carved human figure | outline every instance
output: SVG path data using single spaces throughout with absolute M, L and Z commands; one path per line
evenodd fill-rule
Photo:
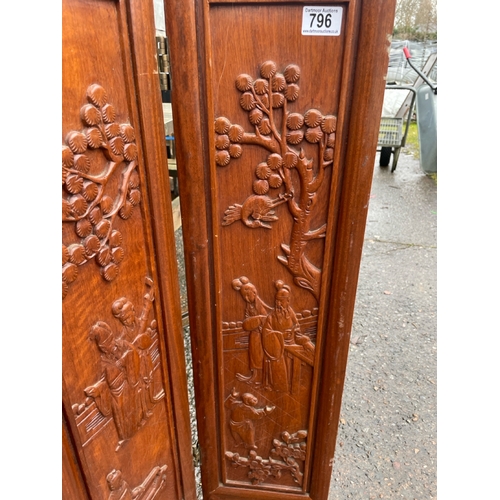
M 143 414 L 141 410 L 140 398 L 138 388 L 140 381 L 140 358 L 136 348 L 129 342 L 123 339 L 116 338 L 108 324 L 103 321 L 99 321 L 90 328 L 89 339 L 95 342 L 101 354 L 102 376 L 97 383 L 85 389 L 85 394 L 94 399 L 100 412 L 105 416 L 112 414 L 119 439 L 118 448 L 133 435 L 141 424 Z
M 153 364 L 148 349 L 152 346 L 151 330 L 148 326 L 148 319 L 154 298 L 154 290 L 152 280 L 146 280 L 150 288 L 149 292 L 144 295 L 143 302 L 143 308 L 140 317 L 137 318 L 133 303 L 125 297 L 121 297 L 114 302 L 112 306 L 113 315 L 119 320 L 123 327 L 119 338 L 125 339 L 132 343 L 139 353 L 140 361 L 140 375 L 138 392 L 140 393 L 140 398 L 142 409 L 144 413 L 144 419 L 151 416 L 153 407 L 157 401 L 155 398 L 155 389 L 153 381 Z
M 239 373 L 235 374 L 237 379 L 251 384 L 260 385 L 262 382 L 262 375 L 264 356 L 262 345 L 262 325 L 271 309 L 258 295 L 256 287 L 251 283 L 247 277 L 243 276 L 232 281 L 232 285 L 235 290 L 239 291 L 245 303 L 245 308 L 243 325 L 243 329 L 249 332 L 249 343 L 248 350 L 250 375 L 246 376 Z
M 290 304 L 290 287 L 280 280 L 275 281 L 276 290 L 275 299 L 275 308 L 267 317 L 262 328 L 262 340 L 265 357 L 264 366 L 264 383 L 266 388 L 282 392 L 289 392 L 289 387 L 286 361 L 284 357 L 285 346 L 290 345 L 301 345 L 303 349 L 314 354 L 315 348 L 308 336 L 301 333 L 300 326 L 295 313 Z
M 161 467 L 157 466 L 153 468 L 146 479 L 138 486 L 132 489 L 124 479 L 120 470 L 113 469 L 106 477 L 107 484 L 110 492 L 107 500 L 153 500 L 165 485 L 166 477 L 165 473 L 167 466 L 165 465 Z
M 107 475 L 106 479 L 110 493 L 107 500 L 134 500 L 133 492 L 127 482 L 123 479 L 121 471 L 114 469 Z
M 246 449 L 254 450 L 258 449 L 255 443 L 255 429 L 253 421 L 261 419 L 272 412 L 276 408 L 273 406 L 267 406 L 263 408 L 255 408 L 258 401 L 254 395 L 246 392 L 242 395 L 233 388 L 231 393 L 225 401 L 225 407 L 230 410 L 230 420 L 229 424 L 233 437 L 238 443 L 242 442 Z

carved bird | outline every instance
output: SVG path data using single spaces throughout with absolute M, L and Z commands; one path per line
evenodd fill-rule
M 292 195 L 280 194 L 278 198 L 272 199 L 267 196 L 257 195 L 253 195 L 246 199 L 243 205 L 235 204 L 230 206 L 225 212 L 222 225 L 227 226 L 240 219 L 246 226 L 252 228 L 262 227 L 271 229 L 271 225 L 266 223 L 279 220 L 273 209 L 277 206 L 287 201 Z

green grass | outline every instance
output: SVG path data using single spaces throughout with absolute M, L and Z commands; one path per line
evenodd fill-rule
M 405 147 L 403 148 L 403 152 L 413 155 L 416 159 L 420 159 L 419 139 L 418 134 L 418 127 L 416 121 L 411 121 L 409 126 L 408 133 L 406 140 Z M 437 186 L 437 173 L 433 174 L 428 174 L 435 182 Z
M 406 153 L 412 154 L 416 159 L 420 159 L 419 143 L 417 121 L 411 121 L 409 126 L 408 133 L 406 140 L 405 146 L 402 150 Z

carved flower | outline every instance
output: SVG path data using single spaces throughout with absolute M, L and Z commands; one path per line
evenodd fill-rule
M 74 158 L 74 168 L 83 174 L 87 174 L 89 172 L 90 168 L 90 162 L 89 158 L 85 155 L 76 155 Z
M 64 281 L 62 281 L 62 301 L 66 297 L 69 290 L 69 288 L 66 282 Z
M 332 133 L 328 135 L 327 142 L 327 146 L 333 148 L 335 144 L 336 133 Z
M 267 164 L 271 170 L 276 170 L 280 168 L 283 164 L 283 159 L 280 154 L 275 153 L 273 153 L 268 156 L 267 160 Z
M 125 143 L 132 143 L 135 139 L 135 131 L 133 127 L 129 124 L 122 124 L 120 128 L 120 132 L 121 136 Z
M 307 141 L 311 143 L 318 143 L 321 139 L 323 137 L 323 133 L 320 127 L 316 127 L 312 128 L 307 128 L 305 136 Z
M 101 273 L 104 278 L 106 281 L 110 281 L 114 280 L 117 276 L 119 271 L 119 269 L 117 265 L 113 263 L 111 263 L 106 266 L 102 268 L 101 269 Z
M 267 163 L 260 163 L 256 168 L 255 173 L 257 178 L 259 179 L 263 179 L 263 180 L 267 179 L 271 176 L 272 172 Z
M 230 155 L 228 151 L 226 150 L 220 150 L 216 152 L 215 157 L 216 164 L 219 166 L 227 166 L 229 163 L 230 159 Z
M 98 187 L 94 182 L 88 181 L 83 182 L 83 187 L 81 193 L 84 198 L 89 202 L 93 201 L 97 196 L 99 189 L 98 191 Z
M 62 271 L 62 280 L 67 283 L 71 283 L 77 278 L 78 274 L 78 268 L 75 264 L 71 263 L 68 263 L 63 266 Z
M 72 212 L 78 216 L 79 216 L 83 215 L 86 211 L 88 207 L 88 204 L 86 200 L 80 194 L 76 194 L 78 195 L 72 196 L 69 200 L 69 204 L 70 202 Z
M 295 101 L 298 98 L 299 94 L 299 89 L 298 85 L 294 84 L 290 84 L 286 89 L 284 94 L 285 94 L 286 99 L 291 102 Z
M 288 129 L 293 130 L 297 130 L 301 128 L 303 126 L 304 122 L 304 118 L 302 114 L 296 113 L 291 113 L 288 117 L 286 123 Z
M 109 243 L 112 248 L 117 247 L 119 247 L 122 243 L 123 237 L 120 231 L 116 230 L 113 230 L 109 238 Z
M 117 264 L 118 264 L 123 260 L 125 253 L 122 247 L 117 247 L 112 249 L 111 253 L 112 257 L 112 261 Z
M 89 147 L 95 149 L 99 148 L 102 144 L 103 142 L 103 138 L 101 132 L 96 128 L 88 128 L 85 133 L 86 133 L 87 142 Z
M 125 202 L 121 208 L 120 207 L 119 213 L 120 217 L 125 220 L 129 218 L 132 214 L 133 209 L 133 205 L 128 201 L 125 201 Z
M 272 81 L 272 90 L 275 92 L 279 92 L 283 91 L 286 87 L 286 82 L 285 78 L 282 74 L 278 73 L 279 74 L 276 74 Z
M 252 93 L 248 92 L 244 92 L 240 98 L 240 105 L 244 110 L 249 111 L 255 108 L 256 106 L 256 102 Z
M 320 125 L 323 119 L 323 117 L 320 111 L 316 109 L 310 109 L 305 113 L 304 118 L 305 122 L 307 126 L 312 128 L 316 127 Z
M 87 139 L 83 133 L 75 131 L 71 131 L 66 137 L 66 141 L 70 148 L 73 153 L 78 154 L 84 153 L 87 149 Z
M 262 77 L 268 79 L 273 76 L 276 72 L 277 68 L 275 62 L 274 62 L 270 60 L 263 63 L 262 64 L 260 68 L 260 73 Z
M 329 161 L 333 160 L 334 150 L 331 148 L 327 148 L 324 153 L 324 159 L 325 161 Z
M 287 142 L 291 144 L 296 145 L 298 144 L 303 140 L 304 134 L 301 130 L 295 130 L 288 133 L 287 134 L 286 139 L 287 137 Z
M 77 234 L 80 238 L 85 238 L 91 234 L 93 229 L 91 222 L 87 219 L 85 218 L 80 220 L 76 223 L 75 230 Z
M 102 219 L 95 227 L 95 233 L 98 238 L 101 239 L 105 238 L 107 235 L 111 226 L 111 224 L 109 220 L 105 219 Z
M 258 129 L 262 135 L 269 135 L 271 132 L 272 131 L 269 119 L 265 118 L 260 122 L 259 126 L 258 124 Z
M 105 126 L 105 132 L 107 139 L 111 139 L 120 135 L 120 128 L 119 124 L 115 123 L 112 123 Z
M 97 262 L 102 266 L 106 266 L 111 262 L 112 258 L 111 250 L 110 250 L 109 246 L 105 245 L 99 250 L 99 251 L 96 257 Z
M 102 113 L 103 121 L 106 123 L 113 123 L 115 120 L 116 115 L 115 110 L 113 106 L 109 104 L 106 104 L 102 109 Z
M 137 189 L 131 189 L 129 193 L 128 194 L 128 198 L 130 202 L 133 206 L 135 206 L 139 204 L 141 199 L 141 192 Z
M 231 144 L 229 147 L 229 154 L 231 158 L 237 158 L 241 157 L 242 153 L 242 147 L 238 144 Z
M 138 188 L 140 184 L 140 178 L 138 173 L 137 170 L 133 170 L 129 178 L 129 183 L 128 183 L 131 188 Z
M 97 224 L 102 220 L 103 216 L 101 211 L 99 207 L 94 207 L 96 208 L 93 208 L 89 215 L 89 218 L 92 224 L 96 225 Z
M 264 180 L 260 179 L 253 182 L 253 191 L 258 195 L 262 195 L 266 194 L 269 190 L 269 185 L 267 181 L 268 180 Z
M 100 207 L 104 215 L 110 213 L 113 208 L 114 204 L 113 200 L 110 196 L 106 195 L 101 199 L 100 203 Z
M 217 135 L 215 141 L 215 145 L 216 149 L 223 150 L 228 148 L 230 143 L 229 138 L 226 134 L 221 134 L 223 135 Z
M 215 120 L 215 122 L 214 126 L 216 133 L 221 134 L 227 134 L 228 131 L 231 124 L 229 120 L 224 117 L 220 117 Z
M 73 264 L 80 265 L 86 262 L 85 250 L 83 246 L 79 244 L 70 245 L 68 249 L 70 254 L 70 260 Z
M 271 188 L 276 189 L 282 186 L 283 181 L 280 175 L 275 173 L 276 174 L 273 174 L 269 177 L 268 182 Z
M 243 129 L 240 125 L 234 124 L 235 125 L 231 125 L 231 126 L 228 133 L 229 139 L 234 143 L 239 143 L 243 137 L 244 133 Z
M 62 265 L 66 264 L 69 260 L 70 255 L 69 254 L 68 248 L 63 244 L 62 245 Z
M 249 113 L 249 119 L 250 123 L 254 125 L 258 125 L 261 121 L 263 117 L 263 113 L 260 109 L 256 108 Z
M 136 144 L 131 143 L 133 144 L 126 144 L 124 148 L 124 156 L 127 161 L 132 161 L 136 159 L 138 154 L 138 150 Z
M 92 234 L 85 238 L 83 245 L 84 246 L 86 255 L 90 258 L 98 252 L 100 247 L 100 243 L 99 238 L 95 235 Z
M 300 67 L 295 64 L 290 64 L 285 68 L 284 75 L 285 78 L 287 83 L 294 83 L 298 81 L 300 77 Z
M 337 117 L 333 115 L 326 115 L 323 119 L 322 123 L 321 124 L 321 128 L 324 132 L 328 134 L 332 133 L 336 131 L 337 119 Z
M 269 85 L 267 80 L 261 79 L 257 79 L 254 83 L 254 88 L 257 95 L 263 95 L 267 93 L 269 88 Z
M 246 91 L 250 90 L 251 86 L 252 86 L 253 80 L 251 76 L 247 74 L 240 74 L 236 79 L 235 83 L 238 90 L 242 92 L 246 92 Z
M 80 111 L 80 115 L 84 123 L 89 126 L 94 126 L 101 122 L 101 114 L 95 106 L 91 104 L 87 104 L 82 107 Z
M 119 155 L 123 154 L 124 148 L 124 143 L 122 138 L 120 137 L 114 137 L 114 138 L 110 140 L 110 145 L 111 149 L 115 155 Z
M 80 193 L 83 187 L 83 178 L 75 174 L 68 174 L 66 177 L 65 186 L 67 191 L 72 194 L 76 194 Z
M 87 96 L 89 101 L 95 105 L 100 108 L 107 102 L 107 95 L 105 89 L 101 86 L 97 84 L 92 84 L 94 85 L 89 86 L 87 90 Z
M 272 107 L 274 108 L 278 108 L 282 107 L 284 102 L 285 102 L 285 98 L 282 94 L 278 93 L 273 93 L 272 96 Z
M 287 168 L 292 168 L 296 166 L 298 159 L 296 154 L 292 152 L 286 152 L 283 158 L 284 162 L 284 166 Z

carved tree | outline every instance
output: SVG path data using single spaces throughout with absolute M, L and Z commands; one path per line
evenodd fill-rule
M 239 104 L 248 114 L 248 119 L 253 128 L 253 132 L 246 132 L 241 125 L 233 124 L 225 117 L 218 117 L 215 121 L 215 160 L 218 167 L 226 167 L 232 159 L 241 157 L 243 150 L 242 145 L 247 144 L 260 146 L 269 152 L 267 160 L 256 166 L 253 187 L 254 194 L 241 204 L 233 204 L 226 210 L 223 222 L 224 227 L 240 219 L 249 228 L 271 228 L 270 223 L 278 220 L 274 208 L 287 202 L 289 212 L 294 220 L 289 242 L 280 244 L 285 255 L 278 256 L 278 260 L 291 272 L 297 285 L 311 291 L 317 300 L 320 292 L 321 272 L 306 256 L 306 246 L 311 240 L 325 237 L 326 224 L 311 230 L 311 221 L 317 198 L 317 193 L 323 181 L 326 168 L 333 164 L 333 156 L 337 118 L 333 115 L 323 115 L 318 109 L 309 109 L 303 114 L 289 111 L 288 104 L 298 100 L 300 69 L 296 64 L 289 64 L 282 73 L 277 72 L 277 65 L 272 61 L 265 61 L 260 68 L 260 77 L 254 80 L 249 74 L 241 74 L 236 79 L 236 89 L 241 92 Z M 316 158 L 308 159 L 300 145 L 305 141 L 316 146 Z M 278 196 L 273 199 L 267 195 L 272 190 L 278 190 Z M 292 169 L 298 174 L 292 176 Z
M 115 109 L 109 102 L 105 89 L 96 83 L 87 88 L 88 103 L 81 107 L 80 115 L 85 127 L 82 131 L 72 131 L 67 134 L 62 150 L 62 184 L 64 188 L 62 200 L 62 222 L 74 223 L 76 235 L 81 239 L 74 243 L 62 245 L 62 274 L 63 300 L 68 290 L 68 284 L 74 281 L 78 274 L 78 267 L 94 258 L 100 267 L 103 278 L 109 281 L 115 279 L 118 273 L 118 264 L 123 260 L 122 234 L 113 227 L 116 216 L 127 219 L 131 216 L 133 208 L 141 201 L 139 174 L 136 169 L 138 152 L 135 142 L 135 130 L 130 124 L 120 124 L 115 122 Z M 120 185 L 117 193 L 106 189 L 115 172 L 119 172 L 121 167 Z M 94 154 L 93 150 L 101 152 L 104 159 Z

